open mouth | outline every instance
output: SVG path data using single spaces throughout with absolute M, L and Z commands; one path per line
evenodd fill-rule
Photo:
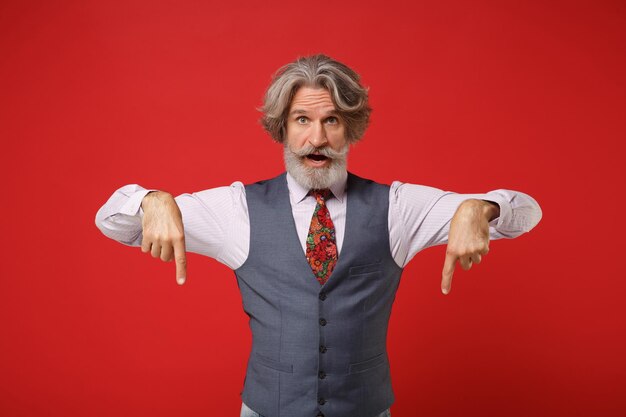
M 324 161 L 328 159 L 326 156 L 317 154 L 310 154 L 306 155 L 307 160 L 308 159 L 316 162 L 320 162 Z

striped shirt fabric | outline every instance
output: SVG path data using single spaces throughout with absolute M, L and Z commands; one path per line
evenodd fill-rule
M 411 184 L 394 181 L 390 187 L 388 221 L 390 245 L 393 258 L 400 267 L 405 267 L 418 252 L 429 247 L 446 243 L 451 220 L 459 204 L 466 199 L 480 199 L 497 203 L 500 207 L 500 216 L 490 222 L 490 239 L 513 238 L 531 230 L 541 220 L 542 212 L 536 201 L 528 195 L 517 191 L 500 189 L 481 194 L 460 194 L 422 185 Z M 250 226 L 244 185 L 238 181 L 229 185 L 191 193 L 185 193 L 175 197 L 182 214 L 185 236 L 186 250 L 213 258 L 232 269 L 236 269 L 244 263 L 248 255 L 250 236 Z M 96 214 L 96 226 L 108 237 L 129 246 L 142 246 L 142 198 L 152 190 L 132 183 L 116 190 Z M 302 250 L 306 252 L 306 240 L 316 200 L 287 173 L 287 179 L 293 216 Z M 341 179 L 330 187 L 332 195 L 326 203 L 335 227 L 337 248 L 340 258 L 345 229 L 347 200 L 349 193 L 346 189 L 347 173 Z

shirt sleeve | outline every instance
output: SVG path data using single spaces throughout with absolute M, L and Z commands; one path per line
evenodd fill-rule
M 241 182 L 235 182 L 229 186 L 219 187 L 189 194 L 185 193 L 174 198 L 181 212 L 185 236 L 186 251 L 211 257 L 233 269 L 237 269 L 246 259 L 248 254 L 250 229 L 245 189 Z M 135 183 L 116 190 L 106 203 L 99 210 L 95 218 L 96 225 L 104 235 L 123 244 L 131 246 L 140 246 L 142 241 L 142 225 L 143 211 L 140 203 L 147 193 L 155 190 L 143 188 Z
M 533 229 L 542 217 L 541 208 L 532 197 L 521 192 L 502 189 L 490 191 L 484 194 L 460 194 L 422 185 L 408 184 L 395 181 L 390 188 L 389 216 L 388 220 L 392 255 L 398 266 L 403 267 L 420 251 L 426 248 L 447 243 L 449 229 L 451 220 L 461 202 L 468 199 L 480 199 L 498 203 L 501 215 L 490 222 L 490 239 L 514 238 Z

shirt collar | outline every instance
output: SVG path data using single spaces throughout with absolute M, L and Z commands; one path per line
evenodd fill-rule
M 310 190 L 301 185 L 287 172 L 286 179 L 292 203 L 298 204 L 306 198 Z M 347 183 L 347 172 L 344 171 L 339 180 L 332 184 L 329 188 L 335 198 L 342 203 L 345 196 Z

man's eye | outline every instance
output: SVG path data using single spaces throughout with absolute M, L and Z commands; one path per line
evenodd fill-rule
M 297 123 L 303 124 L 307 122 L 307 118 L 303 116 L 299 116 L 301 117 L 298 117 L 297 121 L 299 122 Z
M 338 119 L 335 117 L 330 117 L 326 119 L 326 122 L 330 124 L 334 124 L 338 123 Z

